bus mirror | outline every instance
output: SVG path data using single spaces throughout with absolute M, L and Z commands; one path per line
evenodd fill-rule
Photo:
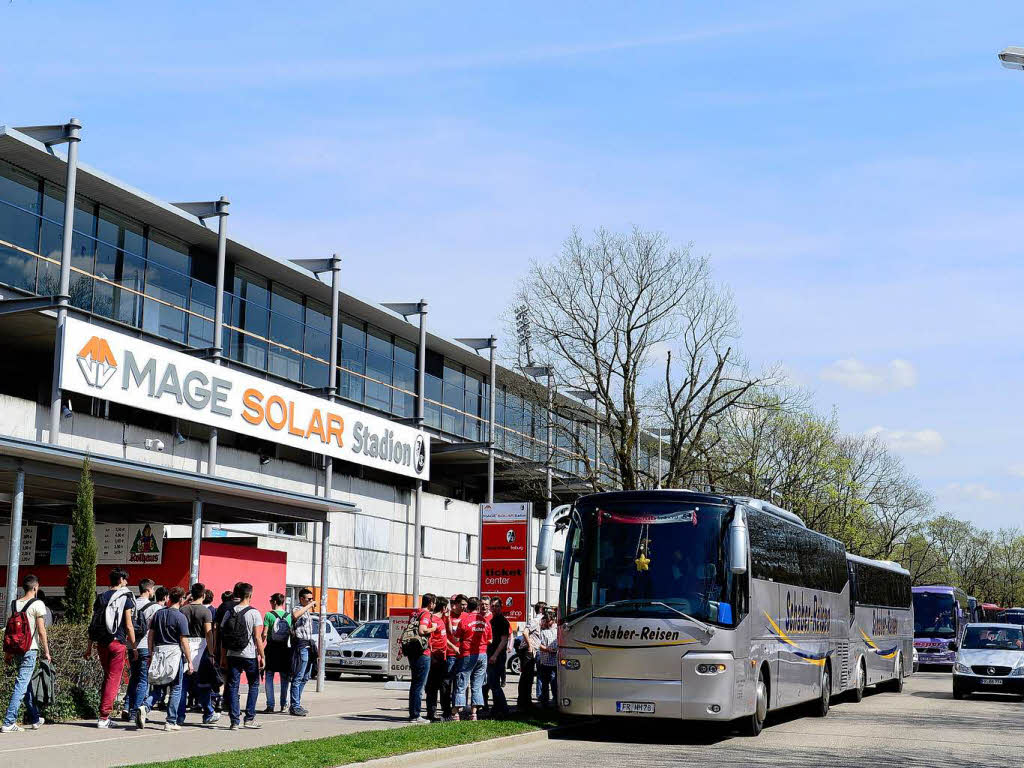
M 730 568 L 732 573 L 738 575 L 746 573 L 748 557 L 748 531 L 742 510 L 737 508 L 734 513 L 733 519 L 730 524 L 729 539 L 729 552 Z
M 547 571 L 552 557 L 554 535 L 556 527 L 555 521 L 558 516 L 568 510 L 571 505 L 561 505 L 552 508 L 551 512 L 546 516 L 540 530 L 536 555 L 536 569 L 541 572 Z

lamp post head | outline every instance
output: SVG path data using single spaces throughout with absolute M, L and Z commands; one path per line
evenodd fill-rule
M 524 367 L 524 373 L 528 376 L 532 377 L 553 376 L 553 369 L 551 366 L 537 365 L 532 365 Z
M 998 57 L 1005 68 L 1019 70 L 1024 70 L 1024 47 L 1010 46 L 1001 51 L 998 55 Z

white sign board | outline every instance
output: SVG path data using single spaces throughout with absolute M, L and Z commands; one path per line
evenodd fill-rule
M 388 659 L 389 675 L 395 677 L 411 677 L 411 668 L 401 649 L 401 635 L 410 622 L 410 616 L 392 616 L 388 618 L 389 626 Z
M 419 430 L 244 373 L 73 318 L 67 319 L 61 364 L 61 388 L 137 408 L 229 430 L 268 441 L 423 480 L 429 479 L 429 437 Z

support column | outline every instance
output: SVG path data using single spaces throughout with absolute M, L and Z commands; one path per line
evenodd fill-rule
M 494 501 L 495 470 L 496 420 L 496 398 L 497 392 L 496 369 L 496 345 L 497 339 L 493 335 L 488 339 L 490 352 L 489 381 L 490 391 L 489 414 L 489 429 L 487 502 L 493 505 Z
M 216 365 L 220 365 L 223 351 L 223 309 L 225 285 L 226 250 L 226 221 L 228 214 L 227 209 L 229 202 L 227 198 L 223 196 L 215 203 L 216 214 L 219 218 L 218 225 L 218 238 L 216 276 L 216 284 L 213 351 L 213 360 Z M 211 427 L 208 445 L 208 462 L 207 473 L 213 477 L 216 473 L 219 435 L 217 427 Z
M 193 511 L 190 556 L 190 568 L 189 587 L 199 581 L 200 561 L 200 553 L 203 525 L 203 502 L 198 498 L 193 501 Z
M 425 417 L 425 377 L 426 345 L 426 326 L 427 302 L 421 299 L 418 305 L 419 313 L 418 379 L 418 387 L 416 409 L 416 423 L 418 428 L 422 430 Z M 413 608 L 418 607 L 420 602 L 421 538 L 421 530 L 423 483 L 422 479 L 417 479 L 415 493 L 413 558 Z
M 553 386 L 553 370 L 548 366 L 547 379 L 547 417 L 546 440 L 547 459 L 546 464 L 546 520 L 550 517 L 552 506 L 552 490 L 553 470 L 552 466 L 553 428 L 553 407 L 554 403 Z M 553 565 L 549 563 L 544 575 L 545 584 L 544 588 L 545 594 L 545 602 L 550 604 L 551 600 L 550 593 L 550 573 Z
M 319 631 L 318 648 L 321 649 L 321 653 L 325 653 L 327 610 L 329 560 L 330 520 L 326 520 L 322 523 L 321 548 L 320 598 L 319 613 Z M 316 688 L 317 692 L 323 691 L 325 681 L 325 657 L 322 655 L 318 669 Z
M 10 531 L 7 574 L 6 597 L 0 613 L 4 618 L 5 623 L 8 617 L 11 603 L 17 596 L 21 547 L 21 537 L 24 495 L 24 483 L 25 477 L 24 470 L 19 467 L 16 472 L 11 505 Z
M 68 142 L 65 194 L 64 221 L 58 297 L 57 319 L 55 332 L 54 365 L 51 382 L 51 398 L 49 440 L 50 444 L 58 444 L 60 430 L 61 410 L 60 367 L 63 355 L 64 334 L 70 297 L 70 275 L 77 172 L 79 135 L 81 124 L 76 118 L 72 118 L 65 127 L 66 133 L 62 141 Z

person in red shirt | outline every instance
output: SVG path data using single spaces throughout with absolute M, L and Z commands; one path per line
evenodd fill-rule
M 487 617 L 487 607 L 476 598 L 470 598 L 467 607 L 454 630 L 454 640 L 459 644 L 460 664 L 456 685 L 455 700 L 455 710 L 464 709 L 467 704 L 466 687 L 471 687 L 469 719 L 477 720 L 477 709 L 483 705 L 482 689 L 486 673 L 487 657 L 487 646 L 491 639 L 491 627 Z M 454 716 L 457 721 L 461 715 L 457 711 Z
M 449 678 L 448 682 L 453 704 L 458 675 L 461 665 L 458 642 L 455 638 L 455 631 L 461 618 L 467 607 L 468 597 L 461 593 L 452 596 L 449 607 L 450 611 L 445 619 L 449 643 L 448 658 L 450 665 Z
M 449 601 L 444 597 L 437 597 L 432 617 L 433 630 L 429 639 L 429 648 L 431 657 L 430 668 L 426 684 L 427 712 L 427 720 L 436 720 L 437 700 L 440 693 L 441 700 L 442 720 L 447 721 L 452 720 L 452 697 L 450 673 L 455 661 L 458 648 L 450 641 L 448 631 Z

